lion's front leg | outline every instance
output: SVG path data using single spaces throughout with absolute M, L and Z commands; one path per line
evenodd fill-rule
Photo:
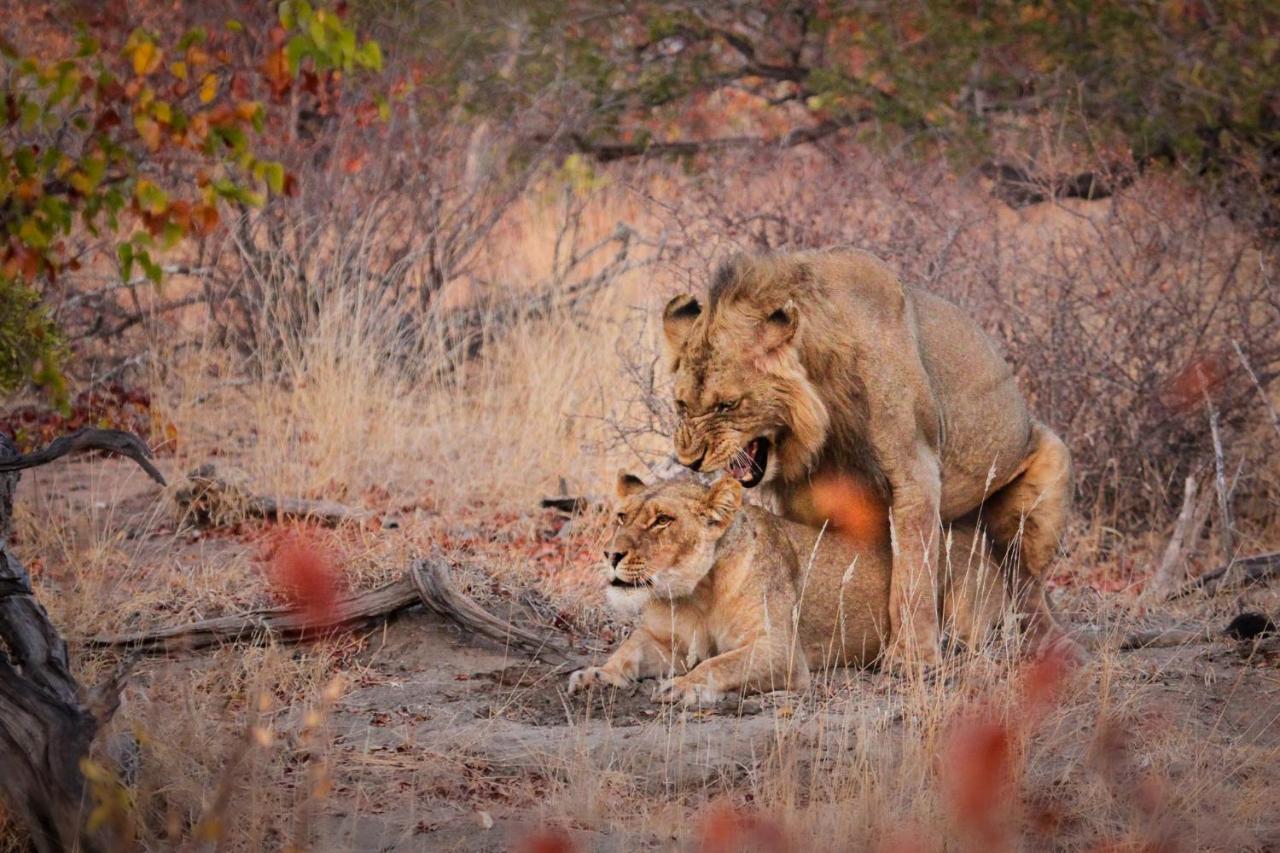
M 604 664 L 598 667 L 588 667 L 570 674 L 568 692 L 572 694 L 599 684 L 605 684 L 617 687 L 625 687 L 640 679 L 660 676 L 672 671 L 672 647 L 669 641 L 664 643 L 645 626 L 641 626 L 630 635 L 608 659 Z
M 704 660 L 686 674 L 660 683 L 654 693 L 654 699 L 688 705 L 713 704 L 726 695 L 746 689 L 762 692 L 778 690 L 802 690 L 808 685 L 808 669 L 802 655 L 792 650 L 788 643 L 762 640 Z
M 934 666 L 940 663 L 940 635 L 937 611 L 938 557 L 941 523 L 939 511 L 941 492 L 940 464 L 932 450 L 918 446 L 903 466 L 900 476 L 891 482 L 892 496 L 890 511 L 892 558 L 889 598 L 889 641 L 885 648 L 883 664 L 887 667 L 900 670 Z

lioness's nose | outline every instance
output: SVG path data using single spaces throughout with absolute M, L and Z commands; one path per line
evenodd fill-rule
M 613 567 L 617 567 L 622 560 L 626 555 L 627 552 L 621 551 L 607 551 L 603 553 Z

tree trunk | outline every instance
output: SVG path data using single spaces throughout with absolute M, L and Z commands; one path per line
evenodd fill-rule
M 35 453 L 22 457 L 8 437 L 0 433 L 0 748 L 4 756 L 0 766 L 0 797 L 13 817 L 30 833 L 32 844 L 38 851 L 96 850 L 108 848 L 104 840 L 84 831 L 85 783 L 81 768 L 100 723 L 86 706 L 85 693 L 71 674 L 66 645 L 34 595 L 28 573 L 7 544 L 12 532 L 12 508 L 20 471 L 79 450 L 105 450 L 135 458 L 154 479 L 164 480 L 146 459 L 150 452 L 135 435 L 107 430 L 80 430 Z

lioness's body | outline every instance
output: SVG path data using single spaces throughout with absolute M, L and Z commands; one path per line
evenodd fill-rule
M 1053 627 L 1039 580 L 1059 544 L 1070 500 L 1070 457 L 1061 440 L 1031 416 L 1007 363 L 977 324 L 948 301 L 902 284 L 885 265 L 866 253 L 848 249 L 737 259 L 718 271 L 705 307 L 691 297 L 677 297 L 668 305 L 664 324 L 672 351 L 679 424 L 674 437 L 678 459 L 698 471 L 731 470 L 749 486 L 760 483 L 788 518 L 815 526 L 824 520 L 811 495 L 814 483 L 849 476 L 871 485 L 887 503 L 897 543 L 890 580 L 889 618 L 893 657 L 936 663 L 940 640 L 934 602 L 941 523 L 979 515 L 999 545 L 1020 561 L 1019 598 L 1039 632 Z
M 616 605 L 640 609 L 639 625 L 603 665 L 576 672 L 569 683 L 572 691 L 599 681 L 619 686 L 647 677 L 676 676 L 659 688 L 661 697 L 691 703 L 714 701 L 729 691 L 803 689 L 811 673 L 835 665 L 868 665 L 881 657 L 888 625 L 891 555 L 887 545 L 872 546 L 797 524 L 758 508 L 741 506 L 739 485 L 727 478 L 709 488 L 690 481 L 668 481 L 645 487 L 633 478 L 623 482 L 619 526 L 609 553 L 611 592 Z M 1005 604 L 1005 589 L 973 529 L 957 527 L 944 554 L 937 608 L 955 637 L 967 643 L 977 643 L 993 627 Z

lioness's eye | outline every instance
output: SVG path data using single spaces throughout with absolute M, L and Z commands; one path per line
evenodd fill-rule
M 678 414 L 682 417 L 687 416 L 688 407 L 686 402 L 682 400 L 678 400 L 675 405 Z
M 658 514 L 650 524 L 651 528 L 663 527 L 673 522 L 675 520 L 672 516 L 664 514 Z
M 718 402 L 715 408 L 717 412 L 726 412 L 735 409 L 741 401 L 741 397 L 737 399 Z
M 618 512 L 615 518 L 617 524 L 621 525 L 625 524 L 626 518 L 625 513 Z

